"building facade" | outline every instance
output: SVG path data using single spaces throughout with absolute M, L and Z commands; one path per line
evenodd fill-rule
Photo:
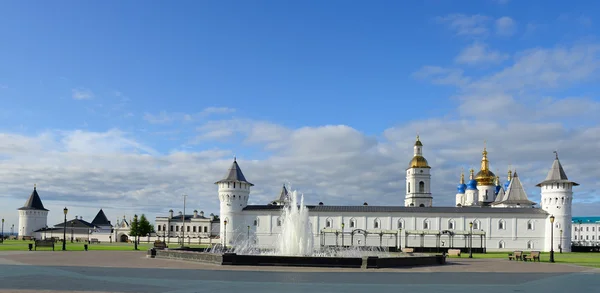
M 539 183 L 542 197 L 540 206 L 529 200 L 516 171 L 509 171 L 507 183 L 501 184 L 499 176 L 490 171 L 488 153 L 485 146 L 482 155 L 480 171 L 471 170 L 468 183 L 461 173 L 455 207 L 434 207 L 431 191 L 431 168 L 423 155 L 423 145 L 418 136 L 414 146 L 414 153 L 406 171 L 406 192 L 403 206 L 349 206 L 307 205 L 310 215 L 310 223 L 315 245 L 372 246 L 428 248 L 444 248 L 485 247 L 487 251 L 535 250 L 550 251 L 551 247 L 557 250 L 570 251 L 571 238 L 571 208 L 573 193 L 572 188 L 578 184 L 568 179 L 557 155 L 545 180 Z M 276 200 L 264 205 L 247 205 L 253 183 L 248 182 L 235 159 L 224 178 L 216 182 L 220 204 L 220 240 L 222 244 L 233 245 L 240 241 L 251 240 L 261 247 L 270 248 L 274 246 L 281 231 L 282 223 L 281 212 L 290 196 L 285 186 Z M 552 215 L 555 223 L 549 223 Z
M 19 215 L 18 238 L 21 239 L 24 237 L 35 237 L 35 231 L 47 227 L 47 219 L 49 210 L 44 207 L 35 185 L 34 184 L 34 189 L 26 202 L 24 206 L 18 209 Z

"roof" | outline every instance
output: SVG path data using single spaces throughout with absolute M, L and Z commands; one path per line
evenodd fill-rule
M 524 206 L 536 204 L 536 203 L 529 200 L 527 195 L 520 180 L 516 171 L 515 171 L 510 183 L 504 195 L 500 201 L 496 201 L 492 204 L 496 205 L 500 204 L 515 205 L 522 205 Z
M 284 184 L 277 199 L 273 202 L 276 203 L 285 203 L 289 201 L 289 193 L 287 189 Z
M 597 217 L 573 217 L 572 219 L 572 223 L 579 223 L 580 220 L 582 224 L 585 223 L 600 223 L 600 217 L 596 216 Z
M 215 182 L 215 184 L 225 182 L 242 182 L 252 185 L 250 186 L 254 186 L 255 185 L 247 181 L 243 173 L 236 160 L 236 158 L 234 158 L 234 160 L 225 177 L 219 181 Z
M 540 187 L 545 184 L 554 183 L 571 183 L 575 186 L 577 186 L 580 184 L 570 181 L 569 180 L 559 160 L 557 152 L 555 150 L 555 159 L 550 170 L 549 171 L 545 180 L 537 184 L 536 186 Z
M 107 225 L 112 226 L 111 223 L 107 218 L 105 214 L 101 208 L 100 210 L 91 223 L 94 225 L 100 226 L 101 225 Z
M 370 205 L 346 206 L 309 205 L 307 207 L 310 212 L 332 212 L 379 213 L 454 213 L 458 214 L 473 213 L 507 213 L 530 214 L 540 214 L 547 215 L 547 212 L 539 208 L 497 208 L 475 207 L 415 207 L 393 206 L 368 206 Z M 248 205 L 242 210 L 247 211 L 258 211 L 279 210 L 283 208 L 283 206 L 271 205 Z
M 74 228 L 97 228 L 97 226 L 90 223 L 81 219 L 73 219 L 66 222 L 66 227 L 69 228 L 73 227 Z M 53 225 L 56 228 L 63 228 L 65 224 L 64 222 Z
M 32 193 L 26 202 L 24 206 L 18 209 L 19 210 L 41 210 L 48 211 L 48 210 L 44 208 L 43 204 L 37 192 L 35 185 Z
M 192 220 L 190 219 L 208 219 L 207 217 L 203 217 L 199 215 L 195 218 L 194 217 L 194 215 L 185 215 L 185 217 L 184 217 L 181 215 L 174 215 L 170 220 L 171 222 L 175 222 L 182 221 L 182 217 L 183 218 L 187 221 Z M 158 219 L 165 219 L 170 217 L 155 217 Z
M 497 202 L 502 202 L 505 198 L 506 193 L 503 187 L 500 187 L 500 189 L 497 195 L 496 196 L 496 201 L 495 199 L 494 203 Z

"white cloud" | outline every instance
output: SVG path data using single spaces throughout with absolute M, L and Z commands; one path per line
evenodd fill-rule
M 451 14 L 444 17 L 440 17 L 436 18 L 438 22 L 447 23 L 451 29 L 455 31 L 457 35 L 474 36 L 482 36 L 488 34 L 488 28 L 487 26 L 490 19 L 488 16 L 480 15 Z
M 154 124 L 166 124 L 176 122 L 193 122 L 201 119 L 205 119 L 209 117 L 209 116 L 222 115 L 234 113 L 237 109 L 225 107 L 208 107 L 199 112 L 190 114 L 186 113 L 178 112 L 170 112 L 162 111 L 157 114 L 145 113 L 143 118 L 148 122 Z
M 505 16 L 497 19 L 495 23 L 496 27 L 496 33 L 499 35 L 506 36 L 510 36 L 514 34 L 516 30 L 516 24 L 515 22 L 512 18 Z
M 78 89 L 72 89 L 72 98 L 76 100 L 85 100 L 92 99 L 94 96 L 93 92 L 88 89 L 80 88 L 76 88 Z
M 490 50 L 487 45 L 479 42 L 476 42 L 467 47 L 455 58 L 455 62 L 462 64 L 468 64 L 470 65 L 501 62 L 509 58 L 508 54 L 504 54 L 497 51 Z

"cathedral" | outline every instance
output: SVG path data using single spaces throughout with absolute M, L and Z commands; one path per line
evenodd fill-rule
M 413 147 L 414 153 L 407 167 L 404 205 L 371 206 L 367 204 L 355 206 L 308 205 L 314 246 L 370 246 L 401 250 L 407 248 L 417 251 L 437 251 L 445 249 L 472 249 L 479 252 L 524 250 L 549 251 L 553 249 L 568 252 L 571 248 L 571 222 L 572 188 L 578 184 L 568 179 L 556 152 L 554 160 L 546 178 L 536 185 L 541 190 L 541 201 L 539 205 L 529 199 L 516 171 L 509 171 L 507 180 L 503 185 L 499 177 L 490 171 L 487 149 L 483 149 L 480 169 L 477 173 L 471 168 L 468 181 L 461 175 L 457 190 L 455 206 L 434 206 L 431 190 L 431 168 L 423 153 L 423 145 L 418 136 Z M 281 210 L 289 202 L 290 194 L 284 186 L 276 199 L 264 205 L 247 205 L 253 184 L 247 180 L 235 158 L 225 177 L 217 182 L 220 205 L 220 242 L 229 246 L 244 240 L 253 242 L 260 247 L 272 248 L 276 242 L 282 226 Z

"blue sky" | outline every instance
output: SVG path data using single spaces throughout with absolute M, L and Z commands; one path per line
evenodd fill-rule
M 223 174 L 235 153 L 248 178 L 261 184 L 255 190 L 257 203 L 274 196 L 283 181 L 292 182 L 312 200 L 356 204 L 370 198 L 382 204 L 401 204 L 404 166 L 410 159 L 414 134 L 420 132 L 433 168 L 440 205 L 451 204 L 459 169 L 478 166 L 483 139 L 487 140 L 493 167 L 505 175 L 508 165 L 518 166 L 533 199 L 540 194 L 533 187 L 551 165 L 552 151 L 559 148 L 569 172 L 579 175 L 587 202 L 595 202 L 597 171 L 579 167 L 593 157 L 592 148 L 600 146 L 597 126 L 599 49 L 597 2 L 476 0 L 470 1 L 296 1 L 178 1 L 174 4 L 163 1 L 70 1 L 27 3 L 14 1 L 0 4 L 0 135 L 4 135 L 5 148 L 0 147 L 0 166 L 5 168 L 1 199 L 11 206 L 0 212 L 14 214 L 36 181 L 50 206 L 79 201 L 81 213 L 92 216 L 100 205 L 114 209 L 106 214 L 127 214 L 142 211 L 152 215 L 165 212 L 176 198 L 161 201 L 167 194 L 194 193 L 197 208 L 217 212 L 216 188 L 209 184 Z M 349 169 L 355 177 L 368 179 L 372 172 L 382 172 L 371 182 L 347 182 Z M 353 155 L 343 158 L 329 157 L 328 153 Z M 346 167 L 331 170 L 335 163 Z

